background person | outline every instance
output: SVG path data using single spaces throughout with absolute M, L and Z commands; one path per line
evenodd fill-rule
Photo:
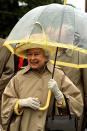
M 82 114 L 84 115 L 80 118 L 82 119 L 78 121 L 78 131 L 82 131 L 80 130 L 84 131 L 85 129 L 85 125 L 87 117 L 86 117 L 87 111 L 87 81 L 86 83 L 87 79 L 87 70 L 86 68 L 80 69 L 73 68 L 71 67 L 61 66 L 61 68 L 70 79 L 76 86 L 79 90 L 80 88 L 81 93 L 83 97 L 84 105 L 84 113 L 86 113 L 86 114 Z M 86 62 L 87 57 L 86 55 L 82 55 L 81 53 L 74 51 L 67 49 L 69 50 L 65 49 L 59 48 L 59 53 L 58 51 L 57 59 L 60 61 L 66 60 L 66 62 L 71 63 L 79 63 L 80 60 L 84 61 L 83 62 L 83 63 Z M 85 117 L 83 121 L 83 125 L 82 126 L 82 121 L 83 117 Z
M 3 44 L 5 40 L 4 39 L 0 39 L 0 108 L 1 106 L 1 100 L 2 94 L 5 88 L 9 81 L 12 77 L 14 74 L 14 60 L 13 56 L 12 56 L 10 51 L 5 47 L 4 48 Z M 0 111 L 0 125 L 1 123 L 1 109 Z

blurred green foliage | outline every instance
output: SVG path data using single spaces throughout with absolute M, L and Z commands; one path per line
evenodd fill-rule
M 44 5 L 52 3 L 58 3 L 63 4 L 63 0 L 0 0 L 0 37 L 6 38 L 9 34 L 12 29 L 17 22 L 25 13 L 34 8 L 38 6 Z

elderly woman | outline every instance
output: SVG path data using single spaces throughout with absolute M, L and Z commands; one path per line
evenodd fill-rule
M 45 129 L 45 124 L 46 120 L 47 110 L 43 111 L 39 111 L 40 106 L 44 106 L 46 102 L 47 98 L 48 91 L 50 88 L 56 98 L 57 106 L 62 107 L 62 108 L 66 106 L 63 93 L 68 100 L 68 103 L 70 108 L 70 112 L 76 114 L 79 118 L 83 111 L 83 102 L 82 97 L 79 90 L 67 77 L 62 71 L 57 68 L 55 70 L 54 79 L 51 79 L 53 70 L 53 67 L 49 61 L 49 56 L 48 52 L 41 48 L 30 48 L 32 49 L 28 49 L 27 53 L 28 57 L 28 66 L 24 69 L 17 73 L 11 80 L 5 89 L 2 98 L 2 131 L 8 131 L 6 130 L 13 131 L 44 131 Z

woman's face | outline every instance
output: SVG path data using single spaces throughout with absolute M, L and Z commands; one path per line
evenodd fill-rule
M 29 66 L 33 69 L 38 69 L 42 68 L 45 64 L 47 60 L 47 58 L 46 58 L 44 50 L 41 48 L 31 48 L 33 49 L 29 49 L 28 52 L 28 62 Z

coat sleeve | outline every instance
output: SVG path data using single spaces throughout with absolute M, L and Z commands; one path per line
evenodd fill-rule
M 3 72 L 3 70 L 11 54 L 11 52 L 5 47 L 1 45 L 0 48 L 0 78 Z
M 12 55 L 11 54 L 8 60 L 4 58 L 4 54 L 1 60 L 0 58 L 0 70 L 2 70 L 2 72 L 0 79 L 0 100 L 2 95 L 2 94 L 4 90 L 10 79 L 11 79 L 14 74 L 14 56 Z M 5 55 L 8 55 L 9 51 L 8 53 Z M 6 60 L 7 60 L 7 61 L 6 62 Z M 3 61 L 4 61 L 4 62 L 3 63 Z M 2 63 L 2 64 L 1 65 L 1 63 Z M 2 68 L 3 68 L 4 69 L 2 69 Z
M 82 96 L 79 89 L 75 86 L 69 78 L 63 73 L 62 75 L 62 79 L 61 86 L 63 94 L 65 95 L 67 99 L 69 104 L 70 112 L 75 114 L 79 117 L 82 115 L 83 111 L 83 101 Z
M 83 82 L 83 86 L 84 98 L 84 105 L 87 111 L 87 81 L 86 83 L 87 79 L 87 69 L 85 68 L 83 69 L 81 69 L 82 80 Z
M 8 84 L 5 89 L 2 95 L 2 99 L 1 112 L 2 124 L 3 130 L 7 130 L 7 128 L 9 124 L 12 114 L 14 110 L 14 106 L 16 102 L 18 99 L 17 90 L 15 88 L 16 85 L 15 85 L 17 81 L 15 83 L 15 77 L 13 77 Z

